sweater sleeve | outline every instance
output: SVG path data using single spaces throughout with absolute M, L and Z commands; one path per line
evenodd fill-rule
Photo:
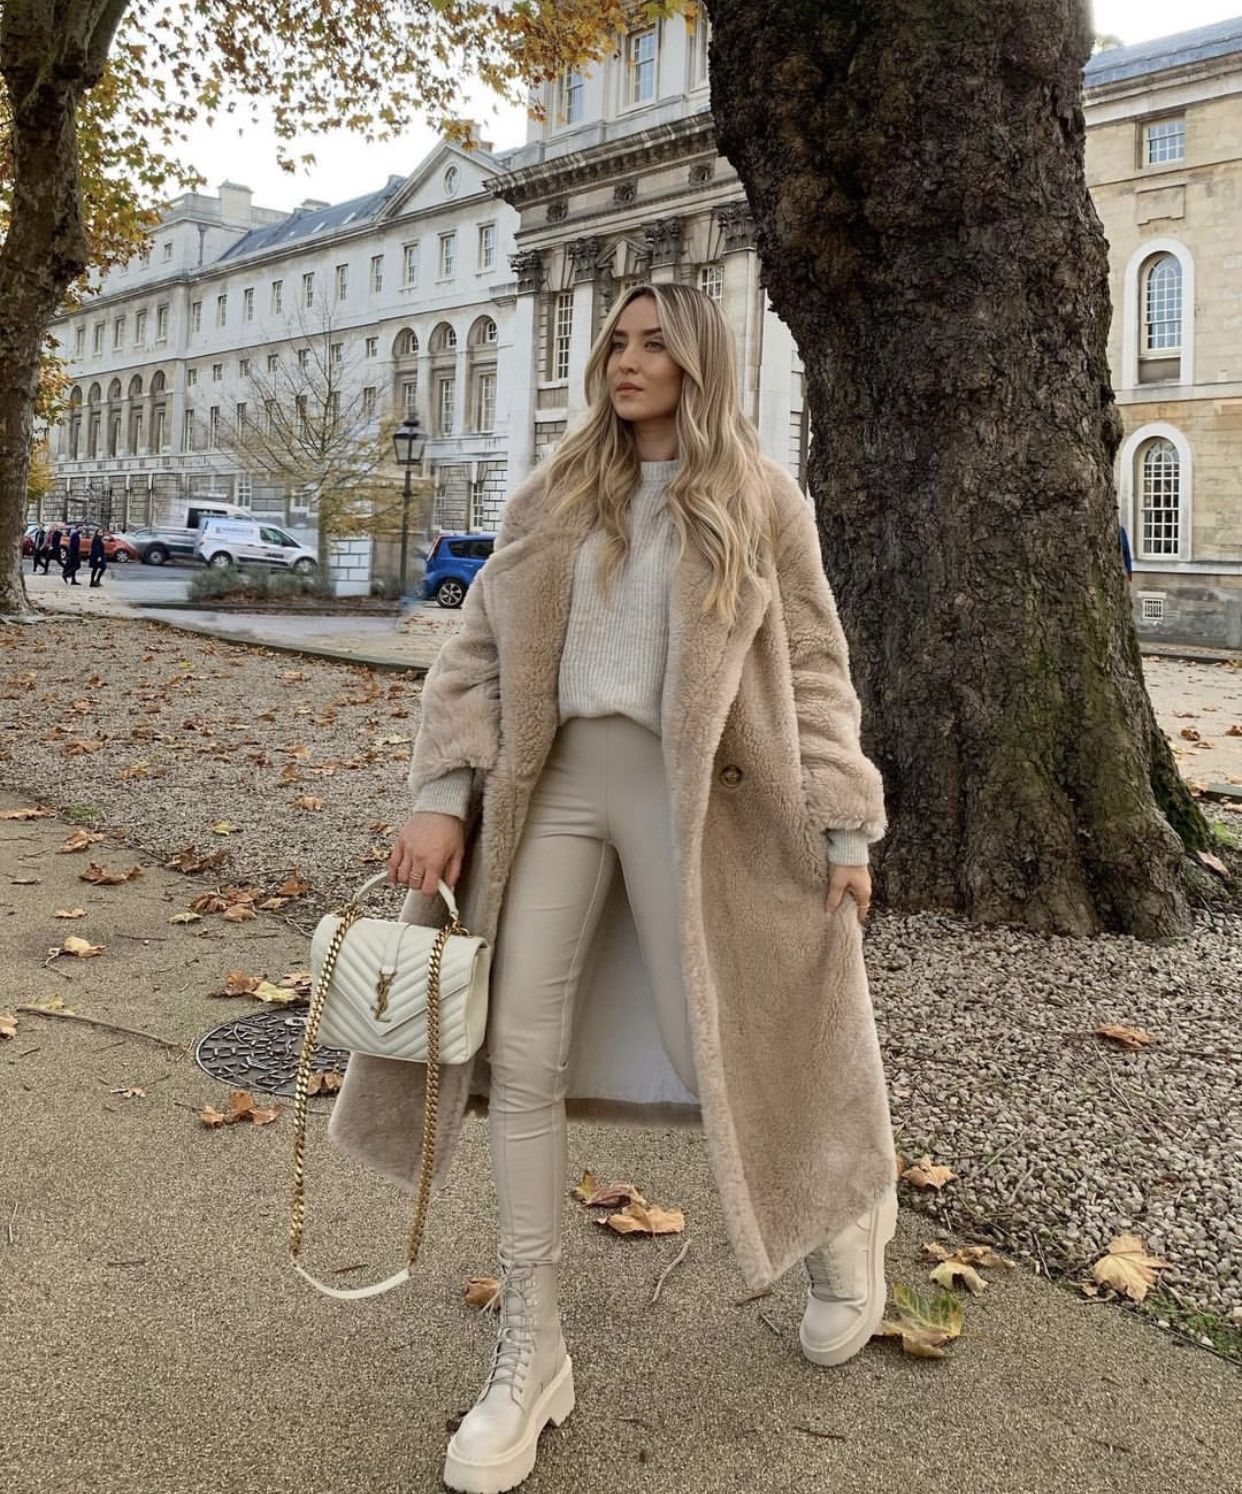
M 415 797 L 413 807 L 415 812 L 430 811 L 455 815 L 466 821 L 468 816 L 473 779 L 473 770 L 468 765 L 448 772 L 437 778 L 428 780 Z
M 869 845 L 866 837 L 861 831 L 846 829 L 828 829 L 827 834 L 830 864 L 845 866 L 865 866 L 869 864 Z
M 776 544 L 776 572 L 788 638 L 804 792 L 813 823 L 823 830 L 854 832 L 853 846 L 837 840 L 838 852 L 853 856 L 860 840 L 868 844 L 881 838 L 887 826 L 882 778 L 878 769 L 860 747 L 861 707 L 850 677 L 847 642 L 824 569 L 813 507 L 786 472 L 780 478 L 789 485 L 782 504 L 789 510 Z

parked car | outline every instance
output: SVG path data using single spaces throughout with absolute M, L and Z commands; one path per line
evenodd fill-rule
M 211 518 L 237 518 L 249 521 L 252 516 L 249 509 L 221 500 L 197 498 L 187 501 L 184 511 L 178 510 L 172 517 L 179 519 L 184 517 L 184 524 L 150 526 L 134 531 L 131 536 L 138 548 L 141 560 L 146 564 L 163 565 L 171 560 L 191 562 L 196 560 L 194 549 L 202 523 Z
M 427 557 L 423 593 L 424 599 L 434 599 L 444 608 L 456 608 L 461 606 L 471 582 L 493 550 L 496 533 L 474 531 L 469 533 L 443 533 L 435 540 Z
M 261 565 L 288 569 L 300 575 L 309 575 L 315 571 L 318 562 L 314 552 L 276 525 L 250 520 L 228 519 L 208 519 L 201 526 L 194 549 L 195 558 L 214 567 Z
M 83 554 L 89 549 L 89 537 L 97 527 L 103 528 L 103 534 L 106 556 L 109 562 L 126 563 L 139 558 L 139 549 L 127 534 L 83 521 L 79 526 L 83 535 Z M 23 557 L 33 554 L 33 536 L 41 526 L 49 533 L 56 525 L 56 521 L 45 521 L 44 525 L 34 524 L 28 525 L 23 536 L 21 548 Z

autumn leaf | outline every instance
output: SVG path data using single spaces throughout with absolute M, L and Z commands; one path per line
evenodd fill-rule
M 955 1280 L 960 1277 L 964 1285 L 968 1287 L 972 1294 L 978 1295 L 986 1290 L 987 1283 L 970 1264 L 950 1259 L 943 1262 L 928 1273 L 932 1281 L 945 1288 L 950 1288 L 955 1284 Z
M 621 1212 L 596 1221 L 620 1234 L 633 1234 L 638 1233 L 654 1235 L 683 1232 L 685 1226 L 684 1215 L 680 1209 L 666 1210 L 657 1205 L 645 1205 L 631 1201 Z
M 146 1098 L 146 1093 L 145 1089 L 135 1086 L 129 1087 L 119 1087 L 110 1089 L 108 1093 L 126 1098 Z
M 22 1004 L 34 1010 L 52 1012 L 64 1012 L 72 1014 L 73 1008 L 67 1007 L 61 995 L 52 995 L 47 997 L 35 999 Z
M 584 1170 L 580 1183 L 572 1190 L 574 1197 L 585 1203 L 599 1188 L 599 1184 L 594 1174 L 589 1170 Z
M 1197 729 L 1190 727 L 1183 727 L 1180 731 L 1180 736 L 1185 739 L 1192 742 L 1198 742 L 1200 739 L 1200 734 Z
M 930 1154 L 925 1154 L 918 1162 L 913 1164 L 900 1173 L 901 1178 L 916 1187 L 941 1189 L 946 1183 L 958 1176 L 947 1166 L 933 1164 Z
M 257 916 L 252 906 L 245 902 L 238 902 L 225 907 L 222 916 L 224 920 L 236 922 L 256 920 Z
M 277 895 L 286 898 L 296 897 L 304 894 L 310 890 L 310 884 L 300 875 L 296 866 L 277 890 Z
M 1014 1262 L 1002 1257 L 986 1244 L 968 1245 L 952 1249 L 937 1241 L 923 1243 L 922 1248 L 924 1252 L 940 1261 L 956 1261 L 975 1266 L 990 1268 L 1002 1267 L 1011 1270 L 1015 1268 Z
M 489 1276 L 468 1278 L 464 1290 L 464 1298 L 466 1305 L 478 1309 L 500 1311 L 500 1283 L 498 1279 Z
M 239 968 L 230 971 L 226 974 L 224 990 L 213 994 L 225 997 L 236 997 L 250 994 L 264 977 L 251 976 L 244 970 Z
M 79 880 L 84 880 L 96 885 L 119 885 L 142 876 L 142 869 L 136 865 L 124 871 L 110 871 L 98 864 L 93 862 L 88 865 L 87 870 L 79 875 Z
M 78 919 L 86 916 L 86 910 L 80 907 L 70 909 L 56 909 L 53 916 L 60 919 Z
M 305 999 L 297 990 L 275 984 L 265 979 L 259 982 L 249 994 L 266 1003 L 278 1006 L 289 1006 L 301 1002 Z
M 65 939 L 61 949 L 77 958 L 88 958 L 101 955 L 107 946 L 93 944 L 88 940 L 75 936 L 70 936 Z
M 1142 1029 L 1110 1024 L 1101 1026 L 1093 1030 L 1093 1034 L 1112 1040 L 1121 1046 L 1130 1050 L 1142 1048 L 1152 1041 L 1151 1035 Z
M 335 1093 L 339 1090 L 343 1081 L 343 1075 L 336 1071 L 313 1072 L 308 1076 L 307 1094 L 311 1095 L 319 1093 Z
M 222 819 L 209 826 L 212 832 L 219 835 L 225 835 L 233 833 L 240 829 L 241 827 L 226 819 Z
M 233 1124 L 245 1120 L 259 1126 L 270 1124 L 278 1118 L 282 1110 L 280 1105 L 264 1107 L 255 1104 L 254 1096 L 248 1091 L 234 1090 L 229 1093 L 227 1110 L 223 1112 L 207 1105 L 200 1113 L 200 1120 L 204 1126 L 211 1128 Z
M 293 806 L 306 811 L 321 811 L 326 807 L 324 799 L 313 796 L 305 795 L 293 800 Z
M 901 1338 L 903 1351 L 916 1357 L 946 1358 L 945 1345 L 960 1335 L 964 1319 L 960 1301 L 951 1293 L 940 1288 L 931 1296 L 901 1283 L 893 1283 L 891 1295 L 898 1314 L 896 1318 L 883 1320 L 876 1336 Z
M 600 1206 L 615 1209 L 627 1203 L 633 1202 L 643 1207 L 647 1207 L 647 1201 L 633 1185 L 627 1182 L 615 1182 L 598 1189 L 592 1196 L 584 1201 L 588 1207 Z
M 168 922 L 171 924 L 188 924 L 201 921 L 201 915 L 195 911 L 184 910 L 169 917 Z
M 1095 1280 L 1127 1296 L 1135 1302 L 1142 1303 L 1150 1287 L 1156 1283 L 1155 1272 L 1168 1268 L 1173 1264 L 1147 1255 L 1143 1236 L 1123 1235 L 1112 1240 L 1108 1247 L 1108 1253 L 1095 1262 L 1091 1272 Z
M 103 832 L 95 832 L 82 829 L 74 832 L 57 848 L 58 853 L 73 852 L 84 850 L 105 838 Z
M 1231 877 L 1228 868 L 1222 860 L 1211 852 L 1200 850 L 1197 854 L 1202 863 L 1217 873 L 1227 881 Z
M 9 1040 L 15 1038 L 17 1034 L 17 1024 L 15 1015 L 9 1012 L 0 1012 L 0 1040 Z
M 40 806 L 38 807 L 25 807 L 0 811 L 0 820 L 13 820 L 28 821 L 38 818 L 54 816 L 55 810 L 49 806 Z
M 177 853 L 164 863 L 165 868 L 190 873 L 215 869 L 226 863 L 230 858 L 230 853 L 223 849 L 207 854 L 200 855 L 192 845 Z

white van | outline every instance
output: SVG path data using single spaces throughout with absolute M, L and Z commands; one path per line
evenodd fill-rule
M 207 518 L 200 526 L 193 553 L 201 562 L 217 567 L 259 565 L 288 569 L 300 575 L 312 574 L 317 566 L 316 554 L 275 524 L 228 518 Z

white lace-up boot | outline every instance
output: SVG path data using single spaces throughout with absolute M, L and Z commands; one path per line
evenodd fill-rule
M 474 1494 L 503 1494 L 519 1485 L 535 1467 L 539 1434 L 549 1420 L 558 1426 L 568 1417 L 575 1404 L 572 1365 L 562 1336 L 557 1303 L 557 1264 L 503 1266 L 502 1271 L 500 1320 L 491 1368 L 478 1398 L 449 1442 L 443 1477 L 448 1489 Z
M 815 1364 L 838 1366 L 854 1356 L 880 1327 L 887 1296 L 883 1251 L 895 1232 L 898 1211 L 896 1187 L 891 1188 L 874 1207 L 804 1259 L 810 1281 L 799 1336 L 804 1355 Z

